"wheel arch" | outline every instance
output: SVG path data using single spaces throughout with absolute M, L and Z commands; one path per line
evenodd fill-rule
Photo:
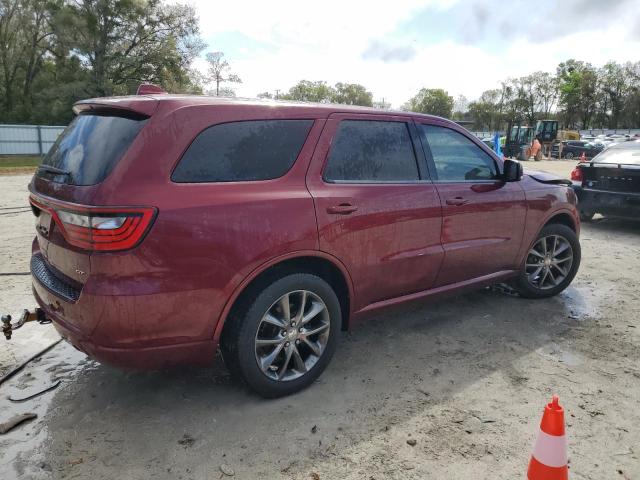
M 330 284 L 335 290 L 341 305 L 342 321 L 342 330 L 348 329 L 353 301 L 353 286 L 351 278 L 346 268 L 337 258 L 320 251 L 301 251 L 275 258 L 253 270 L 235 289 L 226 304 L 217 322 L 214 333 L 214 342 L 219 342 L 228 319 L 232 316 L 235 309 L 258 288 L 263 284 L 290 273 L 306 272 L 318 275 Z
M 546 226 L 550 224 L 561 224 L 566 226 L 572 229 L 575 233 L 579 232 L 578 222 L 576 221 L 575 217 L 571 215 L 568 211 L 562 211 L 558 212 L 555 212 L 548 218 L 546 220 L 540 229 L 540 230 Z
M 531 236 L 523 240 L 518 256 L 519 261 L 518 265 L 521 265 L 524 261 L 529 250 L 533 245 L 543 228 L 548 225 L 553 224 L 560 224 L 570 227 L 579 237 L 580 225 L 577 213 L 577 211 L 567 208 L 561 208 L 549 212 L 543 219 L 539 221 L 537 228 Z

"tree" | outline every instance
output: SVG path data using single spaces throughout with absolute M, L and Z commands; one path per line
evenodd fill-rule
M 536 96 L 537 111 L 541 113 L 543 117 L 548 118 L 558 102 L 558 81 L 557 77 L 547 72 L 535 72 L 533 75 L 534 92 L 535 98 Z
M 630 86 L 625 103 L 623 114 L 624 122 L 624 127 L 632 128 L 640 126 L 640 61 L 633 63 L 627 63 L 625 67 L 626 72 L 629 78 L 629 82 Z
M 518 103 L 513 110 L 521 111 L 524 117 L 527 121 L 529 125 L 534 125 L 536 121 L 537 101 L 537 97 L 535 91 L 535 83 L 536 81 L 534 75 L 532 74 L 513 81 L 515 96 L 512 101 Z
M 454 100 L 444 89 L 430 89 L 422 88 L 419 92 L 406 103 L 402 108 L 415 112 L 435 115 L 447 118 L 451 118 L 454 105 Z
M 468 116 L 469 110 L 469 102 L 467 98 L 463 95 L 459 95 L 454 101 L 453 114 L 453 118 L 456 120 L 464 120 Z
M 603 105 L 603 113 L 609 116 L 608 128 L 617 128 L 622 119 L 622 115 L 626 101 L 632 88 L 631 81 L 631 77 L 628 73 L 628 69 L 624 66 L 615 62 L 608 62 L 599 70 L 598 75 L 600 94 Z
M 52 34 L 50 20 L 49 2 L 45 0 L 0 0 L 0 89 L 2 109 L 0 115 L 0 120 L 19 120 L 31 111 L 33 83 L 42 68 L 45 55 L 50 46 L 50 38 Z
M 334 93 L 334 89 L 328 85 L 323 81 L 313 81 L 303 80 L 289 89 L 288 93 L 281 95 L 280 98 L 286 100 L 303 101 L 307 102 L 328 103 L 332 100 Z
M 571 59 L 567 61 L 560 63 L 557 69 L 559 85 L 559 105 L 561 109 L 561 117 L 567 126 L 581 126 L 586 129 L 589 126 L 596 109 L 596 98 L 597 76 L 596 71 L 591 64 Z
M 337 82 L 330 98 L 331 102 L 341 104 L 367 106 L 373 106 L 373 94 L 360 84 L 353 84 Z
M 500 129 L 501 119 L 501 107 L 500 105 L 501 91 L 497 89 L 484 91 L 478 100 L 469 104 L 469 112 L 474 122 L 473 128 L 477 130 L 495 130 Z
M 323 81 L 314 81 L 302 80 L 288 90 L 288 92 L 276 98 L 287 100 L 322 103 L 334 103 L 352 105 L 373 106 L 373 94 L 360 84 L 354 84 L 339 82 L 332 87 Z
M 209 65 L 208 70 L 209 75 L 208 79 L 215 84 L 215 96 L 235 96 L 234 91 L 228 87 L 221 90 L 220 85 L 224 83 L 242 83 L 241 79 L 236 75 L 229 72 L 230 68 L 229 63 L 224 58 L 224 52 L 210 52 L 206 54 L 206 59 Z
M 169 5 L 157 0 L 65 0 L 54 12 L 54 28 L 57 42 L 62 46 L 61 52 L 78 58 L 82 66 L 91 72 L 91 83 L 87 87 L 87 94 L 100 96 L 131 93 L 142 80 L 157 83 L 163 86 L 171 86 L 173 91 L 192 87 L 188 72 L 191 62 L 204 46 L 198 35 L 198 24 L 194 9 L 185 5 Z

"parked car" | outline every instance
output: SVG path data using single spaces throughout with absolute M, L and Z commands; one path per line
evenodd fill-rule
M 552 146 L 551 156 L 557 158 L 562 158 L 571 159 L 580 157 L 584 153 L 587 158 L 592 158 L 605 148 L 602 144 L 592 143 L 581 141 L 561 141 L 562 147 L 561 157 L 559 157 L 559 148 L 560 144 L 556 144 Z
M 579 222 L 574 191 L 557 177 L 535 172 L 523 175 L 520 163 L 500 158 L 464 128 L 440 117 L 346 106 L 298 104 L 161 94 L 84 100 L 73 106 L 77 115 L 47 155 L 28 188 L 37 226 L 30 267 L 40 317 L 52 320 L 61 336 L 94 359 L 118 366 L 144 368 L 211 362 L 218 346 L 231 372 L 264 397 L 287 395 L 311 384 L 325 369 L 337 346 L 338 334 L 372 312 L 404 302 L 508 281 L 526 298 L 544 298 L 558 294 L 570 284 L 580 264 Z
M 610 216 L 635 219 L 640 219 L 640 141 L 631 141 L 612 145 L 594 158 L 591 162 L 579 164 L 571 173 L 571 178 L 574 183 L 574 189 L 579 199 L 579 208 L 581 219 L 585 221 L 591 220 L 596 213 Z
M 489 137 L 487 137 L 481 139 L 482 143 L 483 143 L 489 148 L 493 150 L 494 146 L 494 139 Z

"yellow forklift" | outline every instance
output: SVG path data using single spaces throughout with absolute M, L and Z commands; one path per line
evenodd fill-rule
M 522 161 L 529 160 L 533 141 L 537 137 L 542 147 L 537 153 L 534 160 L 537 161 L 541 160 L 546 153 L 547 157 L 550 154 L 552 145 L 556 140 L 558 133 L 558 122 L 554 120 L 538 120 L 535 127 L 524 125 L 513 125 L 509 123 L 505 142 L 504 151 L 505 157 L 516 158 Z

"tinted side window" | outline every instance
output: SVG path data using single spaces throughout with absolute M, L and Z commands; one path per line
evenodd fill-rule
M 176 182 L 219 182 L 265 180 L 277 178 L 285 174 L 293 165 L 302 147 L 314 120 L 255 120 L 214 125 L 201 132 L 192 143 L 183 156 L 172 175 L 172 180 Z
M 324 178 L 329 181 L 354 181 L 395 182 L 414 181 L 419 180 L 419 176 L 416 158 L 406 123 L 400 122 L 374 121 L 358 120 L 344 120 L 339 124 L 324 174 Z
M 443 127 L 428 125 L 419 125 L 421 133 L 431 151 L 438 179 L 442 181 L 489 180 L 497 177 L 497 168 L 494 160 L 477 145 L 465 136 L 453 130 Z

